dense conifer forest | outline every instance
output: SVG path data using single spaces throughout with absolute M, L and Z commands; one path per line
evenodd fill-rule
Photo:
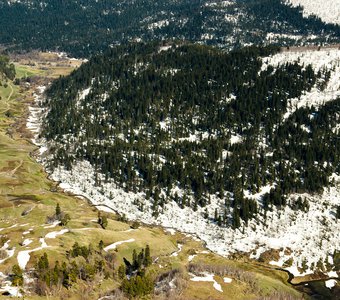
M 87 160 L 108 180 L 112 180 L 127 191 L 144 192 L 146 198 L 152 200 L 154 216 L 158 215 L 165 203 L 173 200 L 181 207 L 189 206 L 194 209 L 208 205 L 212 195 L 225 199 L 225 215 L 216 214 L 215 221 L 222 226 L 240 226 L 240 218 L 246 222 L 260 211 L 288 205 L 295 209 L 308 210 L 308 201 L 302 199 L 296 203 L 287 203 L 286 195 L 293 192 L 318 192 L 329 183 L 329 176 L 334 172 L 338 172 L 340 143 L 335 126 L 340 103 L 340 99 L 328 103 L 320 108 L 299 108 L 283 122 L 283 115 L 287 109 L 287 99 L 299 96 L 316 84 L 322 89 L 329 77 L 329 71 L 314 72 L 310 65 L 301 66 L 296 63 L 287 63 L 276 68 L 261 69 L 261 57 L 277 52 L 277 47 L 247 47 L 227 53 L 212 47 L 182 43 L 165 44 L 151 43 L 135 43 L 109 49 L 105 54 L 96 56 L 70 75 L 54 82 L 47 92 L 46 104 L 49 108 L 42 135 L 50 142 L 50 169 L 62 165 L 70 169 L 75 161 Z M 257 202 L 246 197 L 246 193 L 255 194 L 265 185 L 271 185 L 271 191 L 263 197 L 263 204 L 259 207 Z M 233 207 L 231 220 L 227 217 Z M 97 186 L 102 183 L 97 179 Z
M 15 74 L 16 74 L 14 65 L 11 63 L 9 57 L 5 55 L 1 55 L 0 53 L 0 81 L 6 79 L 4 80 L 8 79 L 12 80 L 15 78 Z
M 135 39 L 141 39 L 145 41 L 171 39 L 195 41 L 219 46 L 228 49 L 252 43 L 258 44 L 269 43 L 275 43 L 281 45 L 300 45 L 306 43 L 314 44 L 339 42 L 340 36 L 340 30 L 338 25 L 325 24 L 318 18 L 314 16 L 307 18 L 302 17 L 302 7 L 292 7 L 279 0 L 224 1 L 196 0 L 167 1 L 163 0 L 155 1 L 151 0 L 139 1 L 126 0 L 122 1 L 107 0 L 103 1 L 86 0 L 76 1 L 57 1 L 53 0 L 35 1 L 7 1 L 0 1 L 0 43 L 12 50 L 20 50 L 27 51 L 32 49 L 64 51 L 75 56 L 88 56 L 99 51 L 105 50 L 108 46 Z M 268 40 L 268 33 L 277 36 Z

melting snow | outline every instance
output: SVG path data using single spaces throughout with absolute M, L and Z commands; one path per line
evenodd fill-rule
M 7 240 L 3 246 L 2 246 L 1 250 L 4 250 L 6 252 L 7 256 L 7 257 L 1 260 L 0 259 L 0 264 L 2 263 L 13 256 L 15 252 L 15 248 L 11 249 L 7 249 L 9 248 L 9 244 L 10 240 L 8 240 L 8 242 Z
M 309 270 L 310 271 L 303 272 L 301 273 L 298 269 L 296 265 L 290 267 L 288 267 L 284 269 L 288 271 L 296 277 L 299 276 L 304 276 L 306 275 L 313 274 L 313 271 Z
M 36 249 L 26 250 L 18 252 L 17 259 L 19 267 L 24 270 L 25 269 L 27 264 L 29 261 L 31 252 L 38 251 L 43 249 L 49 247 L 45 242 L 46 241 L 42 238 L 40 238 L 41 247 L 35 248 Z
M 44 226 L 43 228 L 48 229 L 49 228 L 53 228 L 60 224 L 60 221 L 54 221 L 52 224 Z
M 83 100 L 87 97 L 85 96 L 88 96 L 91 90 L 91 88 L 87 88 L 85 89 L 81 92 L 79 94 L 79 100 Z
M 333 279 L 325 281 L 325 286 L 330 289 L 332 289 L 337 283 L 337 281 Z
M 177 257 L 180 252 L 181 252 L 183 244 L 182 246 L 182 244 L 178 244 L 178 248 L 179 250 L 175 252 L 174 252 L 169 256 L 176 257 Z
M 188 260 L 190 262 L 198 255 L 189 255 Z
M 230 141 L 231 145 L 238 143 L 241 143 L 242 141 L 242 137 L 239 135 L 232 135 Z
M 249 225 L 239 230 L 234 230 L 229 227 L 220 227 L 204 218 L 204 208 L 198 207 L 197 212 L 186 206 L 183 210 L 174 202 L 167 203 L 164 207 L 164 213 L 160 214 L 156 220 L 152 215 L 152 205 L 150 201 L 145 200 L 143 193 L 135 194 L 131 192 L 127 193 L 122 189 L 118 188 L 114 182 L 105 182 L 104 176 L 100 187 L 95 187 L 95 169 L 86 161 L 79 161 L 73 165 L 72 170 L 68 171 L 61 167 L 56 168 L 51 175 L 52 179 L 60 183 L 64 189 L 77 195 L 81 195 L 91 200 L 94 205 L 101 205 L 114 208 L 118 213 L 123 214 L 130 220 L 138 220 L 148 224 L 154 224 L 194 234 L 204 241 L 209 249 L 221 255 L 226 256 L 237 251 L 249 253 L 254 252 L 251 257 L 258 258 L 265 251 L 271 249 L 289 248 L 291 253 L 280 257 L 280 265 L 282 260 L 294 259 L 291 270 L 294 274 L 299 275 L 298 269 L 305 263 L 307 267 L 306 271 L 311 272 L 311 266 L 333 254 L 336 249 L 340 249 L 340 241 L 334 232 L 340 232 L 340 222 L 336 222 L 334 215 L 334 205 L 340 205 L 340 187 L 331 187 L 319 195 L 300 194 L 290 195 L 288 200 L 301 196 L 308 199 L 310 206 L 309 212 L 293 211 L 288 206 L 278 211 L 274 206 L 273 211 L 268 211 L 265 218 L 259 215 L 258 220 L 250 220 Z M 321 105 L 326 101 L 333 99 L 340 91 L 339 84 L 340 65 L 339 61 L 340 51 L 333 49 L 322 49 L 318 51 L 292 52 L 280 53 L 268 58 L 263 59 L 263 66 L 284 64 L 287 61 L 295 61 L 299 59 L 299 63 L 307 65 L 311 62 L 316 69 L 326 68 L 331 71 L 331 78 L 325 90 L 319 94 L 312 97 L 302 96 L 298 105 Z M 224 202 L 217 197 L 211 196 L 211 204 L 208 208 L 209 214 L 213 215 L 215 208 L 220 209 Z M 137 200 L 144 204 L 144 212 L 140 211 L 133 203 Z M 115 243 L 105 248 L 106 250 L 115 249 L 117 245 L 126 242 L 133 242 L 129 240 Z M 291 113 L 296 109 L 293 104 L 295 99 L 290 99 L 292 104 L 287 113 Z M 32 121 L 38 124 L 40 115 L 36 114 Z M 46 158 L 41 158 L 42 163 L 46 162 Z M 233 141 L 237 142 L 238 138 L 232 137 Z M 43 141 L 34 140 L 38 144 Z
M 176 230 L 172 228 L 164 228 L 164 231 L 170 233 L 171 235 L 175 235 L 176 234 Z
M 5 285 L 1 287 L 0 288 L 0 293 L 2 294 L 7 292 L 10 296 L 15 297 L 22 297 L 22 294 L 20 292 L 21 287 L 18 287 L 12 286 L 10 281 L 5 281 L 4 283 Z
M 63 235 L 65 233 L 69 232 L 69 229 L 64 229 L 59 231 L 53 232 L 51 232 L 45 235 L 45 238 L 53 239 L 57 237 L 59 235 Z
M 338 278 L 338 275 L 336 271 L 330 271 L 332 272 L 328 272 L 327 274 L 329 277 L 333 277 Z
M 202 277 L 199 277 L 192 274 L 189 275 L 194 276 L 194 277 L 190 279 L 191 281 L 200 282 L 213 282 L 213 286 L 217 291 L 222 292 L 223 292 L 221 285 L 214 280 L 214 274 L 204 273 L 202 273 L 206 276 Z
M 15 252 L 15 248 L 14 248 L 10 250 L 6 250 L 7 256 L 7 257 L 1 260 L 0 259 L 0 264 L 2 263 L 13 256 Z
M 232 279 L 227 277 L 225 277 L 223 279 L 225 284 L 226 283 L 231 283 L 232 281 Z
M 26 239 L 22 242 L 22 246 L 27 246 L 33 242 L 33 240 L 31 239 Z

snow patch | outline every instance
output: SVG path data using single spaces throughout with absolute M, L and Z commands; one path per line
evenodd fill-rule
M 170 256 L 173 257 L 177 257 L 178 255 L 182 250 L 183 245 L 181 244 L 176 245 L 178 246 L 178 251 L 173 252 Z
M 46 229 L 53 228 L 59 225 L 60 223 L 60 221 L 54 221 L 52 224 L 44 226 L 43 228 Z
M 53 239 L 57 237 L 58 235 L 62 235 L 70 231 L 68 230 L 70 229 L 61 229 L 63 230 L 52 232 L 51 232 L 45 235 L 45 238 Z
M 171 235 L 175 235 L 176 234 L 176 230 L 172 228 L 164 228 L 164 231 L 170 233 Z
M 114 183 L 107 183 L 103 182 L 101 187 L 95 187 L 94 180 L 95 169 L 88 162 L 84 161 L 74 165 L 72 171 L 68 171 L 60 167 L 55 169 L 50 178 L 66 183 L 71 187 L 67 190 L 78 195 L 82 195 L 90 200 L 95 205 L 104 205 L 115 208 L 118 213 L 123 214 L 130 220 L 138 220 L 144 223 L 160 225 L 195 235 L 205 242 L 208 249 L 221 255 L 226 256 L 237 251 L 248 253 L 254 252 L 249 257 L 258 259 L 262 253 L 270 249 L 291 248 L 291 254 L 283 258 L 286 262 L 290 257 L 294 259 L 293 266 L 301 268 L 305 259 L 308 268 L 316 266 L 320 258 L 323 262 L 327 256 L 332 254 L 335 250 L 340 248 L 340 240 L 332 233 L 340 231 L 340 225 L 332 215 L 334 205 L 339 204 L 340 194 L 340 187 L 332 187 L 325 189 L 321 195 L 298 194 L 289 196 L 288 201 L 292 201 L 300 196 L 309 200 L 310 208 L 308 212 L 294 211 L 288 206 L 278 211 L 274 206 L 272 211 L 267 212 L 266 219 L 259 217 L 259 222 L 253 219 L 249 221 L 249 225 L 239 230 L 234 230 L 229 227 L 220 227 L 203 218 L 204 208 L 199 207 L 195 213 L 189 206 L 182 209 L 175 203 L 169 202 L 164 207 L 164 213 L 160 214 L 157 219 L 153 218 L 151 203 L 145 199 L 143 194 L 127 193 L 116 187 Z M 209 214 L 213 215 L 215 208 L 219 209 L 224 201 L 212 195 Z M 138 200 L 145 205 L 143 213 L 133 203 Z M 265 186 L 262 190 L 270 189 Z M 327 220 L 326 224 L 321 220 Z
M 203 277 L 199 277 L 192 274 L 188 274 L 195 277 L 190 279 L 191 281 L 198 282 L 213 282 L 213 286 L 217 291 L 222 292 L 223 292 L 221 285 L 214 280 L 214 274 L 207 273 L 203 273 L 204 276 Z
M 18 252 L 17 259 L 19 267 L 23 270 L 27 267 L 26 266 L 30 259 L 30 253 L 33 252 L 41 250 L 45 248 L 50 247 L 44 242 L 46 241 L 42 238 L 40 238 L 40 240 L 41 246 L 37 248 L 29 250 L 26 250 Z
M 189 255 L 188 260 L 190 262 L 198 255 L 194 254 L 196 255 Z
M 231 283 L 232 281 L 232 279 L 227 277 L 224 277 L 223 279 L 224 283 Z
M 243 142 L 242 141 L 242 137 L 239 135 L 232 135 L 230 141 L 231 145 L 239 143 Z
M 337 283 L 337 281 L 333 279 L 325 281 L 325 286 L 330 289 L 332 289 Z
M 33 241 L 32 239 L 26 239 L 22 242 L 22 246 L 26 246 L 30 245 Z
M 22 294 L 20 292 L 21 287 L 17 287 L 10 285 L 13 284 L 9 281 L 5 281 L 3 286 L 0 287 L 0 294 L 7 293 L 12 297 L 22 297 Z
M 116 249 L 117 246 L 125 243 L 130 243 L 135 241 L 136 240 L 132 238 L 132 239 L 121 241 L 116 242 L 104 248 L 104 252 L 105 250 L 106 252 L 113 249 Z

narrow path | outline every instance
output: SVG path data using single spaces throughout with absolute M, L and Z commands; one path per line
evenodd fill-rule
M 3 114 L 7 112 L 10 108 L 10 103 L 9 105 L 10 100 L 13 95 L 14 91 L 12 84 L 9 83 L 8 86 L 10 87 L 11 91 L 9 95 L 5 101 L 4 102 L 5 106 L 6 104 L 6 108 L 2 111 L 0 112 Z
M 11 90 L 11 92 L 8 97 L 7 99 L 7 103 L 8 101 L 9 102 L 14 92 L 14 90 L 12 84 L 9 83 L 8 87 L 9 86 Z M 8 103 L 6 104 L 10 105 Z
M 19 165 L 12 170 L 10 174 L 12 175 L 10 176 L 14 176 L 14 175 L 19 168 L 23 165 L 23 160 L 21 160 Z

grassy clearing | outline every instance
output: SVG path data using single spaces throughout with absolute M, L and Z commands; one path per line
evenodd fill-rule
M 15 64 L 16 72 L 16 78 L 26 78 L 41 75 L 41 76 L 45 74 L 46 72 L 46 71 L 33 66 L 27 66 L 19 64 Z

